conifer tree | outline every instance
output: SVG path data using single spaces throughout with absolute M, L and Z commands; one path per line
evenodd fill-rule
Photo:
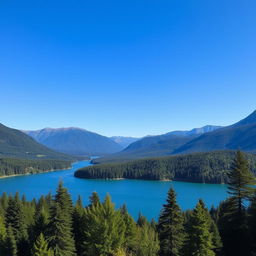
M 73 232 L 72 227 L 73 227 L 72 218 L 72 202 L 70 196 L 67 191 L 63 186 L 61 181 L 58 186 L 57 191 L 53 205 L 51 206 L 49 222 L 47 232 L 47 238 L 50 247 L 53 251 L 55 256 L 72 256 L 76 255 L 75 252 L 75 244 L 73 236 Z
M 84 232 L 85 227 L 84 218 L 84 209 L 82 204 L 82 200 L 80 196 L 79 196 L 73 211 L 73 226 L 75 243 L 76 251 L 78 256 L 82 255 L 83 254 L 83 250 Z
M 255 190 L 254 186 L 256 185 L 255 178 L 249 169 L 249 165 L 244 155 L 241 151 L 237 151 L 233 166 L 231 170 L 228 175 L 228 192 L 230 196 L 226 202 L 221 205 L 220 210 L 218 223 L 220 231 L 221 236 L 223 241 L 225 252 L 228 256 L 248 255 L 250 246 L 249 245 L 248 228 L 247 224 L 246 209 L 245 202 L 253 197 Z
M 104 203 L 97 204 L 92 206 L 85 209 L 85 222 L 86 224 L 85 233 L 84 250 L 88 256 L 102 255 L 103 256 L 111 255 L 124 246 L 125 242 L 124 233 L 125 235 L 125 224 L 122 217 L 120 211 L 115 210 L 114 206 L 109 195 L 107 195 L 105 199 Z
M 138 229 L 137 233 L 138 233 L 137 243 L 135 255 L 138 256 L 154 256 L 158 255 L 159 249 L 159 243 L 158 236 L 157 232 L 153 229 L 149 223 L 148 222 L 143 224 L 141 225 L 143 226 L 138 226 L 137 229 Z
M 15 238 L 17 244 L 18 254 L 19 255 L 25 255 L 29 252 L 28 235 L 27 230 L 27 226 L 25 222 L 25 215 L 23 210 L 23 206 L 19 197 L 18 192 L 13 199 L 11 196 L 9 199 L 8 206 L 6 210 L 5 221 L 6 219 L 6 226 L 10 225 L 12 227 L 12 231 Z
M 142 225 L 147 224 L 148 221 L 147 221 L 146 217 L 141 214 L 141 212 L 139 212 L 138 220 L 137 221 L 137 225 L 140 226 L 144 226 Z
M 160 244 L 160 256 L 177 256 L 181 255 L 181 250 L 183 245 L 184 239 L 184 227 L 183 225 L 184 221 L 181 210 L 178 205 L 176 201 L 176 196 L 174 190 L 171 188 L 168 193 L 167 202 L 164 206 L 159 218 L 159 223 L 158 228 Z
M 125 224 L 125 236 L 124 234 L 125 240 L 125 246 L 128 251 L 133 251 L 135 247 L 137 238 L 137 228 L 136 223 L 133 219 L 129 214 L 127 210 L 126 205 L 123 205 L 120 210 L 123 219 Z
M 0 214 L 0 255 L 4 255 L 4 248 L 6 239 L 7 233 L 5 225 L 4 219 Z
M 97 192 L 94 191 L 90 197 L 89 196 L 90 203 L 89 207 L 91 207 L 92 206 L 100 203 L 100 199 Z
M 17 256 L 17 246 L 13 231 L 12 227 L 10 226 L 12 225 L 8 225 L 6 238 L 4 248 L 4 254 L 2 255 L 11 256 Z
M 206 213 L 204 207 L 204 205 L 202 205 L 202 201 L 199 201 L 194 210 L 191 216 L 187 225 L 187 235 L 186 240 L 184 245 L 184 249 L 185 255 L 190 256 L 214 256 L 215 254 L 213 250 L 214 246 L 213 245 L 212 239 L 212 235 L 210 231 L 209 222 L 209 217 Z
M 34 244 L 33 249 L 33 256 L 52 256 L 54 255 L 52 250 L 48 248 L 48 244 L 44 237 L 42 233 L 41 233 Z
M 46 235 L 47 229 L 49 222 L 49 215 L 47 211 L 45 210 L 44 206 L 39 207 L 41 208 L 38 207 L 34 216 L 34 219 L 35 223 L 33 227 L 33 237 L 34 241 L 38 236 L 39 238 L 40 233 L 43 233 L 41 234 Z
M 256 181 L 255 177 L 249 169 L 249 165 L 244 155 L 241 151 L 237 151 L 233 166 L 231 171 L 229 172 L 228 177 L 228 192 L 230 195 L 230 201 L 232 204 L 232 209 L 236 214 L 241 216 L 243 215 L 244 205 L 245 200 L 247 200 L 251 199 L 255 192 L 255 189 Z

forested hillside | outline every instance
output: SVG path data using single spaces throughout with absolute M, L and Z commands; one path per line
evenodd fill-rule
M 130 145 L 120 152 L 101 158 L 95 160 L 96 163 L 102 163 L 126 161 L 148 157 L 155 157 L 171 155 L 176 150 L 187 143 L 196 138 L 202 134 L 210 132 L 218 129 L 221 127 L 217 126 L 208 125 L 200 128 L 195 128 L 191 130 L 187 131 L 175 131 L 169 132 L 165 134 L 153 136 L 147 136 L 140 139 L 130 144 Z
M 214 131 L 209 133 L 204 134 L 199 137 L 192 140 L 178 148 L 172 153 L 176 154 L 184 154 L 194 152 L 205 152 L 217 150 L 237 150 L 238 148 L 244 151 L 251 152 L 256 152 L 256 111 L 255 111 L 244 119 L 234 124 Z
M 70 160 L 74 160 L 75 158 L 71 156 L 54 151 L 40 144 L 34 140 L 29 136 L 18 130 L 10 128 L 0 124 L 0 157 L 12 157 L 16 158 L 39 159 L 53 159 Z
M 197 153 L 185 155 L 173 156 L 157 158 L 151 158 L 132 161 L 123 163 L 103 164 L 86 167 L 76 171 L 75 176 L 80 178 L 99 179 L 116 179 L 120 178 L 133 179 L 162 180 L 167 179 L 181 181 L 209 183 L 227 183 L 227 174 L 230 170 L 232 166 L 235 153 L 234 151 L 218 151 L 220 152 Z M 251 171 L 256 172 L 256 155 L 252 154 L 246 154 L 246 158 L 248 159 Z
M 69 168 L 71 166 L 71 162 L 69 161 L 57 160 L 33 160 L 25 159 L 5 158 L 0 158 L 0 176 L 18 175 L 25 174 L 29 174 L 43 172 L 53 170 Z

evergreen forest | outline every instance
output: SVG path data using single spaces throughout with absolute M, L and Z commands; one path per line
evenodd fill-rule
M 55 195 L 48 194 L 37 200 L 28 201 L 25 197 L 18 194 L 12 195 L 3 194 L 0 198 L 0 256 L 7 256 L 212 256 L 217 255 L 222 256 L 251 256 L 256 255 L 256 213 L 255 178 L 249 167 L 248 158 L 239 150 L 234 157 L 232 166 L 227 175 L 229 197 L 217 207 L 207 208 L 203 201 L 199 199 L 193 210 L 182 211 L 178 204 L 175 191 L 170 188 L 165 202 L 157 220 L 148 220 L 140 214 L 135 221 L 128 212 L 126 206 L 116 209 L 108 194 L 102 202 L 96 192 L 91 193 L 89 205 L 83 206 L 81 196 L 73 203 L 69 193 L 61 181 L 58 186 Z

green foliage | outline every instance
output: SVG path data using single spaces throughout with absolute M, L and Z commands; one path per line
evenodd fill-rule
M 0 158 L 0 176 L 18 175 L 25 174 L 30 174 L 49 171 L 52 170 L 62 169 L 70 167 L 71 162 L 69 161 L 57 160 L 33 160 L 25 159 L 5 158 Z
M 33 256 L 54 256 L 53 252 L 52 250 L 48 248 L 48 244 L 44 237 L 42 233 L 41 233 L 38 238 L 34 244 L 33 249 Z
M 234 210 L 237 214 L 241 214 L 244 207 L 244 201 L 250 199 L 254 195 L 255 189 L 256 181 L 255 177 L 249 169 L 249 164 L 243 153 L 240 151 L 238 151 L 233 165 L 231 170 L 228 174 L 228 186 L 229 194 L 231 195 L 230 200 L 232 204 Z
M 223 240 L 224 246 L 225 251 L 228 256 L 230 255 L 235 256 L 242 255 L 248 255 L 250 248 L 249 244 L 248 229 L 248 224 L 247 211 L 245 203 L 247 200 L 252 198 L 255 193 L 255 189 L 254 187 L 256 184 L 254 175 L 250 171 L 248 166 L 248 162 L 242 152 L 238 151 L 236 155 L 232 169 L 228 174 L 229 178 L 228 186 L 230 198 L 223 203 L 220 208 L 220 214 L 218 224 L 220 229 L 220 233 Z
M 64 188 L 62 182 L 60 182 L 56 193 L 54 202 L 50 210 L 50 217 L 48 226 L 47 237 L 49 244 L 50 248 L 54 251 L 54 256 L 75 256 L 75 244 L 73 235 L 73 231 L 72 226 L 73 228 L 72 215 L 72 204 L 70 196 L 68 193 L 66 188 Z
M 168 193 L 167 202 L 164 206 L 160 214 L 158 226 L 159 237 L 160 241 L 160 256 L 177 256 L 181 255 L 181 250 L 183 246 L 184 238 L 184 219 L 181 210 L 178 205 L 176 201 L 176 196 L 174 190 L 171 188 Z
M 197 153 L 186 155 L 182 155 L 138 160 L 125 163 L 119 163 L 96 165 L 83 168 L 76 171 L 74 175 L 79 178 L 104 179 L 117 179 L 121 178 L 134 179 L 159 180 L 163 180 L 167 179 L 181 181 L 199 182 L 206 183 L 228 183 L 228 174 L 232 167 L 234 156 L 235 158 L 235 152 L 231 151 L 218 151 L 220 152 Z M 256 156 L 252 154 L 246 154 L 246 159 L 248 160 L 250 168 L 253 172 L 256 172 Z
M 157 256 L 159 251 L 159 243 L 158 236 L 157 232 L 153 229 L 149 223 L 144 223 L 146 224 L 142 224 L 142 226 L 138 226 L 138 230 L 137 232 L 138 236 L 137 241 L 137 246 L 135 254 L 137 256 Z
M 112 203 L 109 195 L 107 195 L 105 199 L 104 203 L 97 204 L 87 208 L 85 210 L 84 220 L 86 224 L 85 232 L 84 251 L 86 251 L 88 256 L 100 255 L 103 256 L 113 255 L 116 251 L 123 247 L 125 243 L 125 237 L 124 237 L 126 229 L 125 227 L 125 223 L 119 210 L 115 210 L 113 203 Z
M 3 250 L 4 250 L 4 251 L 3 255 L 10 256 L 16 256 L 17 254 L 17 247 L 16 242 L 11 225 L 9 225 L 7 229 L 7 234 Z
M 215 254 L 213 250 L 214 247 L 213 242 L 213 236 L 210 230 L 209 216 L 206 211 L 204 206 L 201 201 L 199 201 L 194 210 L 188 222 L 187 227 L 187 237 L 184 248 L 185 255 L 190 256 L 214 256 Z

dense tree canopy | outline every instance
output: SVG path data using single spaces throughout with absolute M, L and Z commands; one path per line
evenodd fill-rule
M 232 169 L 234 157 L 236 153 L 232 151 L 218 151 L 220 152 L 196 153 L 192 154 L 155 158 L 144 159 L 123 163 L 119 163 L 96 165 L 83 168 L 75 172 L 75 176 L 80 178 L 99 179 L 118 179 L 122 178 L 131 179 L 162 180 L 168 179 L 172 180 L 208 183 L 228 183 L 228 172 Z M 248 162 L 249 167 L 255 174 L 256 170 L 256 155 L 250 154 L 246 154 L 245 157 Z

